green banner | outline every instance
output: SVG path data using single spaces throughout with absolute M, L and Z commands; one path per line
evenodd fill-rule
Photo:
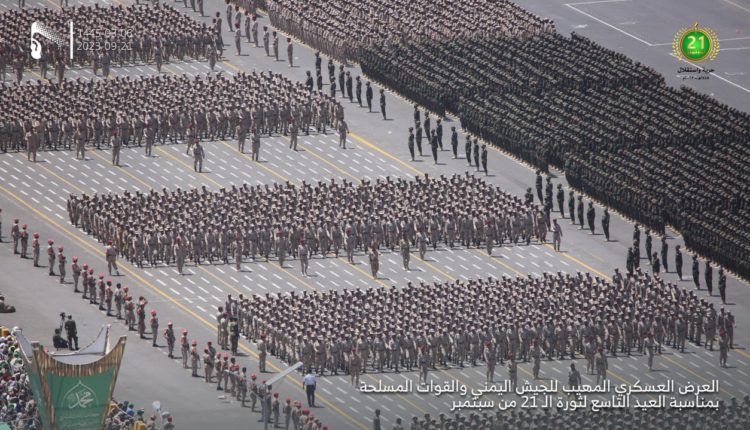
M 46 377 L 52 404 L 53 414 L 55 418 L 55 430 L 77 430 L 98 429 L 103 421 L 109 402 L 110 389 L 113 384 L 116 370 L 111 368 L 94 375 L 77 377 L 61 376 L 48 371 Z
M 104 326 L 94 342 L 79 351 L 69 354 L 50 355 L 40 343 L 29 341 L 19 329 L 15 334 L 23 353 L 24 364 L 31 383 L 34 396 L 38 404 L 42 425 L 45 430 L 97 430 L 102 428 L 114 389 L 126 342 L 126 336 L 121 336 L 112 348 L 109 339 L 109 326 Z

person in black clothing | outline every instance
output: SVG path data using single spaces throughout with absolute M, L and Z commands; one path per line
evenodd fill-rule
M 310 71 L 307 71 L 306 74 L 307 75 L 306 82 L 306 86 L 308 89 L 308 91 L 313 91 L 314 87 L 314 83 L 313 78 Z
M 417 127 L 416 132 L 416 143 L 419 155 L 421 156 L 423 155 L 422 148 L 422 129 L 421 127 Z
M 694 283 L 696 287 L 696 288 L 700 290 L 699 271 L 699 263 L 697 259 L 697 255 L 693 255 L 692 270 L 692 274 Z
M 71 350 L 78 350 L 78 344 L 77 329 L 76 322 L 73 320 L 72 315 L 68 315 L 68 320 L 64 324 L 64 328 L 66 332 L 68 344 Z
M 413 131 L 413 127 L 409 127 L 408 148 L 411 157 L 411 161 L 415 161 L 415 157 L 414 144 L 415 137 Z
M 481 148 L 481 157 L 482 169 L 487 176 L 488 172 L 487 166 L 488 158 L 488 154 L 487 149 L 485 144 L 483 144 Z
M 366 82 L 366 89 L 365 94 L 369 112 L 372 112 L 372 108 L 373 90 L 370 81 Z
M 626 268 L 628 272 L 628 273 L 632 275 L 634 270 L 634 261 L 635 259 L 632 247 L 629 247 L 627 253 L 626 264 Z
M 455 126 L 451 126 L 451 145 L 453 154 L 453 158 L 456 159 L 458 158 L 457 152 L 458 150 L 458 135 L 456 131 Z
M 712 277 L 713 271 L 710 260 L 706 260 L 705 267 L 705 274 L 704 274 L 706 285 L 708 290 L 709 296 L 712 296 L 712 291 L 713 287 L 712 282 Z
M 540 170 L 538 170 L 537 169 L 535 182 L 536 186 L 537 195 L 540 201 L 543 201 L 543 178 Z
M 383 118 L 385 120 L 387 119 L 386 114 L 386 100 L 385 96 L 384 89 L 380 89 L 380 107 Z
M 468 135 L 466 136 L 465 149 L 465 153 L 469 166 L 472 166 L 471 155 L 472 146 L 471 141 Z
M 346 74 L 345 82 L 347 97 L 349 98 L 350 102 L 353 102 L 353 80 L 349 71 L 347 71 Z
M 477 168 L 478 171 L 480 168 L 480 161 L 479 157 L 480 153 L 479 149 L 480 149 L 478 142 L 478 139 L 475 138 L 473 142 L 473 148 L 474 164 Z
M 328 66 L 327 64 L 329 76 L 329 80 L 331 83 L 335 82 L 335 63 L 334 65 L 333 59 L 329 59 Z
M 57 349 L 67 349 L 69 344 L 68 343 L 61 335 L 61 330 L 58 328 L 54 330 L 53 342 L 53 346 Z
M 570 189 L 568 199 L 568 211 L 569 211 L 572 224 L 576 225 L 575 216 L 575 198 L 574 191 Z
M 361 108 L 362 106 L 362 100 L 361 95 L 362 97 L 362 86 L 361 77 L 357 75 L 356 79 L 356 83 L 355 87 L 356 97 L 358 103 Z
M 443 152 L 443 129 L 441 119 L 437 119 L 436 129 L 436 133 L 438 144 L 441 152 L 442 150 Z
M 595 209 L 593 205 L 593 202 L 590 201 L 588 206 L 587 213 L 587 220 L 589 228 L 592 234 L 595 234 Z
M 580 229 L 584 229 L 584 209 L 583 196 L 579 194 L 578 198 L 577 209 L 578 220 L 580 227 Z
M 676 271 L 680 280 L 681 282 L 682 280 L 682 271 L 683 261 L 682 254 L 680 250 L 680 245 L 676 245 L 675 248 L 675 263 Z
M 605 237 L 606 241 L 610 241 L 610 234 L 609 230 L 610 220 L 610 216 L 607 208 L 605 208 L 603 216 L 601 222 L 602 227 Z
M 431 151 L 433 156 L 434 161 L 434 165 L 438 163 L 438 139 L 437 134 L 434 130 L 433 132 L 432 130 L 430 140 Z

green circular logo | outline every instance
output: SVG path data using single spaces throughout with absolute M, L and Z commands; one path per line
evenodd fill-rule
M 706 59 L 710 53 L 713 41 L 711 35 L 701 29 L 694 29 L 685 33 L 680 40 L 680 47 L 682 55 L 687 59 L 695 61 L 700 61 Z

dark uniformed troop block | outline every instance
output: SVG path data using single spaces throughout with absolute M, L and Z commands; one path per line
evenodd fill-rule
M 526 36 L 555 30 L 551 20 L 539 17 L 511 2 L 504 0 L 441 1 L 373 0 L 362 1 L 340 0 L 266 0 L 269 17 L 275 27 L 295 37 L 318 50 L 341 61 L 357 61 L 359 46 L 399 43 L 406 40 L 447 40 L 459 37 L 463 38 L 513 36 Z
M 359 56 L 365 74 L 438 113 L 457 112 L 465 129 L 546 171 L 549 165 L 564 169 L 570 184 L 661 233 L 668 224 L 679 228 L 689 247 L 745 276 L 750 278 L 750 195 L 747 184 L 750 179 L 750 116 L 689 88 L 674 89 L 666 85 L 662 76 L 649 68 L 574 34 L 571 38 L 544 34 L 525 39 L 500 39 L 406 42 L 399 45 L 363 47 Z
M 556 33 L 542 33 L 528 38 L 491 38 L 413 41 L 392 45 L 367 45 L 360 50 L 360 62 L 364 73 L 385 85 L 438 113 L 459 111 L 461 97 L 480 99 L 489 94 L 517 94 L 524 97 L 528 94 L 540 95 L 557 90 L 581 90 L 652 84 L 664 80 L 655 71 L 628 58 L 575 34 L 569 38 Z

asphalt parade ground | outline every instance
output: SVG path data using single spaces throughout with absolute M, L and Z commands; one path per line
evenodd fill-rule
M 110 150 L 86 150 L 86 160 L 76 160 L 73 151 L 40 151 L 37 163 L 27 162 L 25 153 L 0 154 L 0 206 L 3 210 L 0 289 L 19 312 L 3 316 L 2 325 L 21 325 L 31 338 L 51 343 L 52 329 L 58 326 L 60 311 L 75 315 L 82 344 L 94 337 L 102 324 L 112 323 L 116 334 L 126 334 L 124 324 L 106 316 L 41 269 L 13 255 L 9 239 L 12 220 L 17 217 L 33 231 L 65 247 L 65 253 L 105 274 L 104 245 L 70 224 L 65 207 L 69 194 L 112 193 L 198 187 L 215 190 L 232 185 L 340 181 L 462 174 L 467 172 L 484 177 L 460 157 L 454 160 L 449 151 L 440 152 L 438 165 L 428 156 L 410 162 L 406 143 L 414 105 L 387 91 L 388 120 L 347 100 L 343 103 L 350 132 L 346 150 L 339 148 L 336 132 L 299 137 L 299 152 L 290 150 L 287 136 L 263 137 L 259 164 L 237 151 L 233 140 L 205 142 L 204 173 L 196 173 L 182 143 L 155 147 L 151 158 L 140 147 L 121 149 L 121 167 L 112 167 Z M 626 251 L 631 242 L 633 224 L 613 212 L 610 226 L 612 242 L 563 221 L 563 252 L 554 252 L 551 243 L 497 247 L 494 258 L 479 249 L 430 249 L 424 262 L 414 250 L 410 271 L 403 270 L 398 253 L 383 252 L 379 279 L 371 279 L 366 255 L 356 254 L 354 266 L 342 258 L 312 258 L 308 276 L 303 276 L 298 261 L 244 262 L 238 274 L 232 264 L 189 265 L 181 277 L 174 266 L 138 269 L 120 258 L 121 276 L 111 278 L 150 300 L 148 308 L 158 310 L 161 327 L 173 320 L 176 332 L 186 327 L 201 348 L 209 340 L 216 341 L 214 315 L 228 295 L 270 294 L 335 289 L 398 287 L 411 283 L 508 276 L 539 276 L 545 272 L 586 273 L 609 278 L 616 266 L 624 270 Z M 618 0 L 571 3 L 565 0 L 519 0 L 521 6 L 554 20 L 559 33 L 575 31 L 654 67 L 674 85 L 688 84 L 742 110 L 750 110 L 750 55 L 750 2 L 742 0 L 702 2 Z M 174 415 L 179 428 L 252 428 L 259 417 L 181 368 L 180 360 L 167 358 L 163 339 L 158 349 L 130 334 L 115 397 L 148 406 L 157 399 Z M 719 368 L 719 353 L 689 343 L 684 354 L 667 347 L 650 372 L 644 355 L 608 357 L 612 384 L 658 384 L 670 379 L 680 385 L 718 380 L 722 398 L 750 395 L 750 337 L 744 329 L 750 325 L 750 291 L 746 282 L 729 275 L 727 309 L 736 316 L 735 349 L 729 351 L 729 367 Z M 376 407 L 383 411 L 383 424 L 389 429 L 398 417 L 407 422 L 414 416 L 449 414 L 454 397 L 415 393 L 386 395 L 360 393 L 345 375 L 318 378 L 319 407 L 312 411 L 331 429 L 369 428 Z M 709 81 L 685 82 L 675 75 L 681 64 L 670 53 L 673 33 L 697 20 L 715 30 L 723 41 Z M 265 55 L 262 48 L 253 48 L 243 39 L 243 54 L 237 57 L 234 46 L 227 46 L 215 73 L 235 74 L 241 71 L 269 70 L 303 82 L 306 70 L 314 70 L 313 50 L 295 43 L 295 68 Z M 534 170 L 493 148 L 489 155 L 487 181 L 519 196 L 534 185 Z M 438 383 L 454 379 L 471 388 L 485 385 L 485 366 L 432 370 L 429 377 Z M 564 385 L 571 360 L 542 360 L 541 382 L 548 386 L 551 378 Z M 362 380 L 369 384 L 401 384 L 406 378 L 417 386 L 417 372 L 373 374 L 369 370 Z M 211 72 L 207 62 L 166 63 L 161 73 L 197 75 Z M 300 375 L 292 374 L 277 388 L 283 397 L 304 400 Z M 251 373 L 258 373 L 256 345 L 242 340 L 240 363 Z M 158 73 L 154 65 L 112 67 L 112 76 L 134 76 Z M 673 271 L 662 275 L 682 288 L 693 289 L 687 255 L 682 283 Z M 68 78 L 102 79 L 81 68 L 67 71 Z M 206 15 L 225 12 L 224 2 L 206 1 Z M 520 363 L 519 383 L 531 378 L 531 363 Z M 289 365 L 269 356 L 269 369 L 276 373 Z M 27 1 L 27 7 L 57 7 L 58 1 Z M 679 234 L 669 231 L 671 267 L 674 245 L 683 243 Z M 166 0 L 188 15 L 210 23 L 175 1 Z M 702 290 L 698 293 L 720 309 L 721 301 Z M 495 382 L 508 376 L 505 367 L 497 366 Z M 552 183 L 567 186 L 563 175 L 557 171 Z M 0 2 L 0 13 L 15 6 L 15 1 Z M 449 117 L 444 124 L 447 133 L 457 122 Z M 583 374 L 584 383 L 594 383 L 596 376 Z M 598 226 L 604 208 L 596 204 Z M 573 360 L 579 369 L 585 369 L 584 359 Z M 346 69 L 359 76 L 358 66 Z M 232 40 L 225 25 L 225 41 Z M 261 15 L 261 28 L 269 22 Z M 27 73 L 27 80 L 40 78 Z

